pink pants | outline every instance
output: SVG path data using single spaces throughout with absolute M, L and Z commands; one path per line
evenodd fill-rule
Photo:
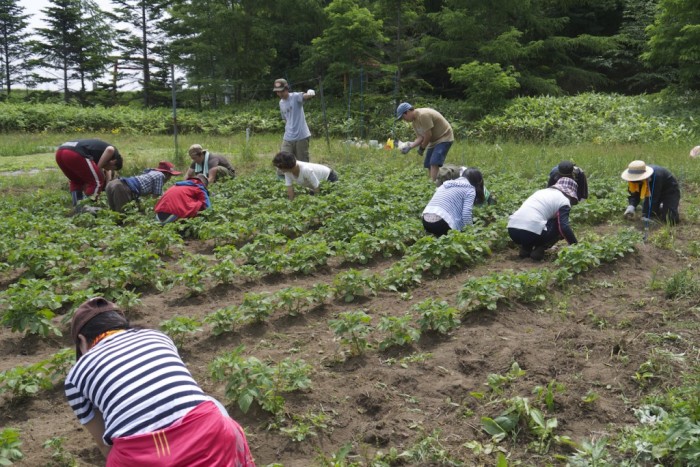
M 106 467 L 136 467 L 140 466 L 157 467 L 254 467 L 255 465 L 242 428 L 232 419 L 223 415 L 213 402 L 208 401 L 200 404 L 173 425 L 160 431 L 114 439 L 112 448 L 108 457 Z

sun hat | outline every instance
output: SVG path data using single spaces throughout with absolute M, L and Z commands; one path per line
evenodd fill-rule
M 281 78 L 276 80 L 275 79 L 274 85 L 273 92 L 282 91 L 289 88 L 288 83 L 285 79 Z
M 690 154 L 689 154 L 691 158 L 695 158 L 700 157 L 700 146 L 695 146 L 690 152 Z
M 573 162 L 569 161 L 561 161 L 558 166 L 557 169 L 560 175 L 565 176 L 573 176 L 574 166 Z
M 173 175 L 178 175 L 182 174 L 182 172 L 174 170 L 174 165 L 171 163 L 167 161 L 160 161 L 157 168 L 155 168 L 155 170 Z
M 205 151 L 203 149 L 200 144 L 193 144 L 188 148 L 188 153 L 190 157 L 195 156 Z
M 654 172 L 653 168 L 646 165 L 644 161 L 636 160 L 629 163 L 628 168 L 623 171 L 621 175 L 621 179 L 632 182 L 644 180 L 651 176 Z
M 102 313 L 110 311 L 115 311 L 124 317 L 123 313 L 115 303 L 109 301 L 102 297 L 94 297 L 81 304 L 76 310 L 73 316 L 71 324 L 71 336 L 76 346 L 76 354 L 78 358 L 82 355 L 78 343 L 78 336 L 83 327 L 93 318 Z
M 578 200 L 577 192 L 578 188 L 577 184 L 574 180 L 569 178 L 563 177 L 558 180 L 552 187 L 560 191 L 565 195 L 576 200 Z
M 404 113 L 412 109 L 412 105 L 406 102 L 404 102 L 398 105 L 396 112 L 396 120 L 400 120 L 404 114 Z

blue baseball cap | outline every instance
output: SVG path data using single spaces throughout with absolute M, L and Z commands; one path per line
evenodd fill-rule
M 410 104 L 406 102 L 402 102 L 397 108 L 396 113 L 396 120 L 400 120 L 405 112 L 409 111 L 412 107 L 411 104 Z

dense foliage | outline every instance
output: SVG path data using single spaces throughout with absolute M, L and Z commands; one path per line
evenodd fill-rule
M 691 0 L 589 0 L 582 2 L 543 0 L 494 2 L 490 0 L 303 0 L 263 0 L 230 2 L 221 0 L 175 0 L 166 4 L 158 1 L 112 0 L 113 13 L 102 12 L 94 2 L 85 0 L 54 0 L 42 11 L 48 26 L 37 31 L 39 39 L 31 43 L 36 62 L 26 61 L 22 63 L 56 70 L 56 77 L 41 76 L 41 67 L 30 82 L 21 66 L 23 45 L 29 45 L 26 23 L 22 23 L 17 0 L 0 1 L 0 26 L 12 32 L 0 37 L 0 50 L 14 65 L 5 69 L 8 95 L 11 83 L 23 82 L 30 86 L 43 79 L 60 84 L 66 101 L 76 96 L 81 102 L 117 104 L 119 84 L 137 84 L 141 92 L 137 103 L 146 107 L 167 105 L 173 65 L 186 74 L 181 84 L 195 91 L 194 106 L 211 107 L 259 99 L 270 93 L 272 80 L 283 75 L 296 89 L 323 86 L 328 95 L 343 96 L 355 92 L 391 93 L 395 101 L 410 98 L 417 93 L 449 98 L 462 97 L 485 113 L 505 100 L 519 96 L 574 94 L 589 91 L 630 94 L 653 92 L 672 85 L 685 90 L 698 90 L 697 67 L 698 8 Z M 113 38 L 87 31 L 114 30 Z M 92 82 L 96 93 L 87 97 L 85 84 Z
M 475 121 L 469 104 L 463 101 L 440 100 L 424 104 L 438 109 L 451 122 L 457 138 L 481 141 L 519 141 L 565 143 L 590 142 L 597 143 L 690 141 L 700 134 L 700 122 L 693 116 L 699 99 L 691 94 L 679 97 L 669 93 L 646 96 L 627 96 L 586 93 L 571 97 L 527 97 L 515 99 L 502 110 Z M 173 132 L 172 112 L 166 109 L 146 109 L 130 107 L 98 107 L 88 108 L 55 104 L 0 104 L 0 132 L 46 132 L 166 135 Z M 339 104 L 320 112 L 316 102 L 307 103 L 307 119 L 312 132 L 317 138 L 328 134 L 337 138 L 385 139 L 390 136 L 404 140 L 412 138 L 414 134 L 408 125 L 393 120 L 393 105 L 379 95 L 367 100 L 364 112 L 349 112 Z M 177 113 L 177 129 L 179 134 L 233 135 L 245 133 L 247 128 L 254 133 L 283 133 L 283 122 L 274 101 L 264 104 L 240 106 L 234 109 L 202 112 L 182 110 Z M 420 106 L 424 103 L 418 100 L 415 105 Z

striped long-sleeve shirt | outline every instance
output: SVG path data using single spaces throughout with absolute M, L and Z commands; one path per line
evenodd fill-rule
M 163 333 L 153 330 L 129 330 L 106 337 L 82 356 L 71 369 L 65 381 L 65 392 L 70 405 L 82 425 L 94 419 L 96 408 L 103 415 L 105 424 L 104 442 L 110 446 L 114 438 L 152 432 L 169 426 L 202 402 L 211 400 L 196 383 L 180 358 L 172 340 Z
M 423 214 L 434 214 L 440 217 L 454 230 L 460 230 L 466 225 L 472 225 L 472 211 L 476 194 L 474 187 L 468 182 L 466 178 L 461 177 L 454 180 L 448 180 L 438 187 L 430 201 L 423 211 Z

